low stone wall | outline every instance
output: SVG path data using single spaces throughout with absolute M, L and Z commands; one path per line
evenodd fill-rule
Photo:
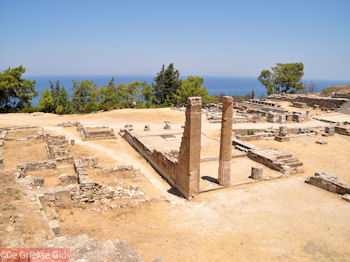
M 98 158 L 96 157 L 83 157 L 79 159 L 81 162 L 81 166 L 84 168 L 98 168 L 99 166 L 98 162 Z
M 53 136 L 48 134 L 45 135 L 45 140 L 46 144 L 45 144 L 48 155 L 50 159 L 54 159 L 58 162 L 73 163 L 73 156 L 71 156 L 67 150 L 67 148 L 69 144 L 68 140 L 62 135 Z
M 61 126 L 65 128 L 67 127 L 71 127 L 80 125 L 80 122 L 75 122 L 67 121 L 63 121 L 65 122 L 58 123 L 57 126 Z
M 41 139 L 44 137 L 43 132 L 43 128 L 36 126 L 25 126 L 21 127 L 9 127 L 6 129 L 7 135 L 6 140 L 11 141 L 24 141 Z M 19 133 L 27 131 L 31 131 L 32 130 L 36 130 L 37 132 L 37 134 L 22 138 L 16 138 L 10 137 L 10 134 L 8 133 Z M 5 132 L 5 129 L 4 130 Z
M 350 127 L 342 126 L 335 126 L 335 133 L 339 134 L 344 135 L 350 136 Z
M 176 186 L 176 168 L 178 161 L 174 158 L 167 154 L 164 154 L 163 152 L 155 150 L 146 144 L 142 142 L 142 140 L 138 137 L 131 131 L 125 129 L 125 133 L 124 137 L 129 143 L 131 145 L 150 162 L 153 167 L 172 185 Z
M 349 101 L 348 99 L 341 98 L 321 97 L 313 95 L 311 95 L 287 94 L 289 95 L 271 95 L 267 98 L 269 99 L 279 101 L 284 101 L 304 103 L 308 106 L 311 107 L 318 106 L 319 108 L 323 108 L 332 110 L 336 110 L 340 108 L 342 104 L 343 104 Z
M 116 138 L 114 134 L 113 129 L 108 127 L 84 127 L 80 125 L 78 125 L 77 128 L 81 134 L 83 139 L 84 140 L 101 139 L 105 139 Z
M 242 151 L 247 152 L 248 157 L 253 160 L 266 166 L 272 169 L 284 174 L 288 174 L 302 172 L 301 166 L 304 165 L 296 158 L 292 158 L 292 154 L 281 152 L 275 149 L 265 148 L 261 148 L 255 147 L 250 144 L 245 142 L 238 139 L 232 139 L 232 145 L 236 148 Z
M 334 176 L 327 174 L 323 172 L 316 172 L 314 176 L 310 177 L 307 177 L 305 181 L 307 183 L 315 186 L 321 188 L 330 192 L 337 193 L 342 195 L 346 194 L 350 194 L 350 186 L 349 186 L 337 181 L 339 179 L 335 176 Z
M 292 106 L 294 107 L 301 108 L 306 108 L 307 106 L 307 104 L 302 102 L 292 102 Z
M 57 165 L 56 161 L 54 160 L 50 160 L 46 161 L 34 162 L 21 163 L 17 165 L 17 170 L 15 174 L 16 177 L 19 178 L 25 177 L 27 171 L 41 170 L 50 169 L 56 169 Z

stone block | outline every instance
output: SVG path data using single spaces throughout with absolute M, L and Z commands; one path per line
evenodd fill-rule
M 60 184 L 66 184 L 77 183 L 78 180 L 76 175 L 61 174 L 58 178 L 59 178 Z
M 34 186 L 39 186 L 43 185 L 45 180 L 44 177 L 33 177 L 33 182 Z
M 250 178 L 257 180 L 262 180 L 263 178 L 263 168 L 259 166 L 253 166 L 251 169 L 251 174 Z

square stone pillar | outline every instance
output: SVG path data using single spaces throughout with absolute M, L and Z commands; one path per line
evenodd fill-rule
M 221 129 L 220 152 L 219 161 L 218 179 L 218 183 L 223 186 L 231 186 L 231 169 L 232 147 L 232 128 L 233 106 L 233 98 L 230 96 L 224 96 L 223 99 L 222 120 Z
M 201 97 L 189 97 L 187 101 L 186 114 L 186 120 L 181 144 L 179 154 L 177 168 L 176 186 L 179 190 L 186 198 L 190 198 L 199 193 L 200 165 L 201 136 L 201 121 L 202 101 Z

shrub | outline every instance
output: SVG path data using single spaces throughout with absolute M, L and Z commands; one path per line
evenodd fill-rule
M 55 110 L 56 113 L 59 114 L 63 114 L 64 112 L 64 107 L 62 105 L 58 105 Z
M 248 130 L 247 134 L 250 135 L 254 135 L 254 131 L 252 130 Z

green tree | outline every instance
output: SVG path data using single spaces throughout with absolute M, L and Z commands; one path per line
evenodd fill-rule
M 254 88 L 252 89 L 251 98 L 254 99 L 255 97 L 255 92 Z
M 145 82 L 134 81 L 128 84 L 124 84 L 122 91 L 123 102 L 125 105 L 125 107 L 129 107 L 133 105 L 133 103 L 135 100 L 140 101 L 141 99 L 141 93 L 142 89 L 148 84 Z
M 60 89 L 60 83 L 58 79 L 54 85 L 51 81 L 49 81 L 50 85 L 51 94 L 53 99 L 54 107 L 58 106 L 57 105 L 57 100 L 59 95 Z
M 71 106 L 73 113 L 89 113 L 97 110 L 97 98 L 98 92 L 96 92 L 97 90 L 97 84 L 92 81 L 86 80 L 85 80 L 81 82 L 80 83 L 74 80 L 73 81 L 73 87 L 72 89 L 73 93 L 71 102 Z
M 303 89 L 305 87 L 301 81 L 303 74 L 304 76 L 303 70 L 304 68 L 303 63 L 287 63 L 285 64 L 281 63 L 277 63 L 276 66 L 272 67 L 271 70 L 263 70 L 258 78 L 258 79 L 266 88 L 268 94 L 279 93 L 295 93 L 299 90 Z
M 25 107 L 30 107 L 32 98 L 38 95 L 38 93 L 35 89 L 35 81 L 32 81 L 24 79 L 22 77 L 26 70 L 21 64 L 20 66 L 11 69 L 10 67 L 2 72 L 0 75 L 0 111 L 7 112 L 16 109 L 22 109 Z
M 115 83 L 115 79 L 113 76 L 106 86 L 102 86 L 100 89 L 100 97 L 101 95 L 100 102 L 100 108 L 106 110 L 114 108 L 115 106 L 120 104 L 121 94 L 122 96 L 122 91 L 121 86 L 117 86 Z
M 177 92 L 175 96 L 175 101 L 178 103 L 182 105 L 186 103 L 188 97 L 197 96 L 203 97 L 202 98 L 203 104 L 211 103 L 215 103 L 218 101 L 217 97 L 213 96 L 208 96 L 208 91 L 207 91 L 205 86 L 202 86 L 204 82 L 203 78 L 199 77 L 190 76 L 185 80 L 181 80 L 181 85 Z
M 68 94 L 64 87 L 60 88 L 56 103 L 56 107 L 55 112 L 59 114 L 68 114 L 72 111 L 70 109 L 69 98 Z
M 153 91 L 153 87 L 149 85 L 146 84 L 143 88 L 141 92 L 142 92 L 142 97 L 146 102 L 147 104 L 147 102 L 152 103 L 155 97 L 154 96 Z
M 39 101 L 39 107 L 40 111 L 47 112 L 49 113 L 54 112 L 55 108 L 52 95 L 50 90 L 47 88 L 45 88 L 42 92 L 42 96 L 40 96 Z
M 173 63 L 170 63 L 166 70 L 164 69 L 164 65 L 162 66 L 161 70 L 154 79 L 155 84 L 153 85 L 154 95 L 154 102 L 157 104 L 165 104 L 170 105 L 174 103 L 175 101 L 175 95 L 177 94 L 177 90 L 179 89 L 181 84 L 181 80 L 179 78 L 179 71 L 175 69 Z

